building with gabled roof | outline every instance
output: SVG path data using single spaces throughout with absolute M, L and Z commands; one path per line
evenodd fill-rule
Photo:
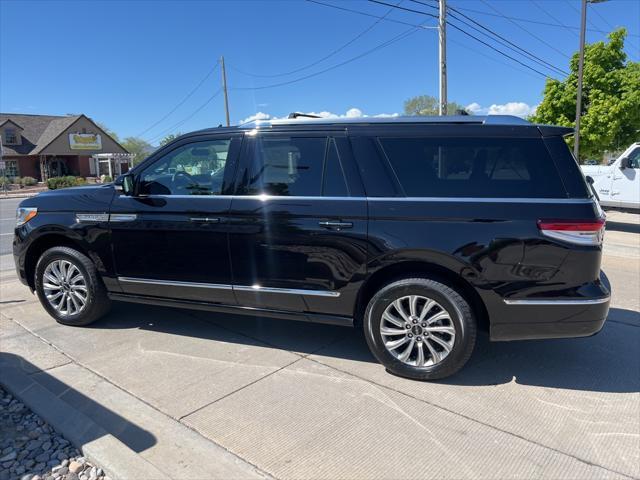
M 100 174 L 98 162 L 92 159 L 93 154 L 128 154 L 127 150 L 93 121 L 83 114 L 62 116 L 0 113 L 0 137 L 2 141 L 3 159 L 5 166 L 4 175 L 8 177 L 29 176 L 41 180 L 56 176 L 73 175 L 85 177 Z M 123 155 L 124 163 L 116 168 L 117 173 L 124 173 L 128 168 L 127 157 Z

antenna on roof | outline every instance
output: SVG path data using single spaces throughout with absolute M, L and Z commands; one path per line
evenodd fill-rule
M 311 118 L 322 118 L 321 116 L 312 114 L 308 114 L 299 112 L 293 112 L 289 114 L 287 118 L 290 119 L 295 119 L 300 117 Z

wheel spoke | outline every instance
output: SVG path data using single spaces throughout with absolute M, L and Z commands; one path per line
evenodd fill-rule
M 385 320 L 396 326 L 401 327 L 405 327 L 403 326 L 407 323 L 402 320 L 394 316 L 390 313 L 388 311 L 383 314 L 383 320 Z
M 416 366 L 420 367 L 424 366 L 425 357 L 424 359 L 424 357 L 423 342 L 417 342 L 417 351 Z
M 49 301 L 49 302 L 53 304 L 53 301 L 65 294 L 61 291 L 59 291 L 59 292 L 55 294 L 51 294 L 46 296 Z
M 415 338 L 411 338 L 409 344 L 406 348 L 398 357 L 398 359 L 404 362 L 406 362 L 409 358 L 415 344 L 416 343 Z
M 401 315 L 405 322 L 409 322 L 409 316 L 407 315 L 401 302 L 402 299 L 398 299 L 393 302 L 393 304 L 396 309 L 400 315 Z
M 59 290 L 61 289 L 60 285 L 53 284 L 49 283 L 43 283 L 43 288 L 47 290 Z
M 443 310 L 443 311 L 437 313 L 430 317 L 426 320 L 427 325 L 429 325 L 443 319 L 450 319 L 450 317 L 447 311 Z
M 455 328 L 452 326 L 429 326 L 424 329 L 428 332 L 431 333 L 435 332 L 448 334 L 452 336 L 456 335 L 455 334 Z
M 396 329 L 385 327 L 381 327 L 381 331 L 382 335 L 406 335 L 407 331 L 408 330 L 402 329 Z
M 441 361 L 441 357 L 439 353 L 433 347 L 430 342 L 429 339 L 425 339 L 425 344 L 427 347 L 430 353 L 430 355 L 432 359 L 432 363 L 435 364 Z
M 420 297 L 416 295 L 412 295 L 409 297 L 410 315 L 413 317 L 417 316 L 417 303 Z
M 451 346 L 449 343 L 435 335 L 433 335 L 428 337 L 429 339 L 442 346 L 444 350 L 447 355 L 451 350 Z
M 60 285 L 60 283 L 58 279 L 53 275 L 47 271 L 45 271 L 43 275 L 43 278 L 47 280 L 49 283 L 53 284 Z
M 390 351 L 394 350 L 404 344 L 408 342 L 409 340 L 406 336 L 401 338 L 397 340 L 391 341 L 385 343 L 386 348 Z
M 435 301 L 431 299 L 428 299 L 422 309 L 419 317 L 419 321 L 422 322 L 429 311 L 436 305 L 437 305 Z

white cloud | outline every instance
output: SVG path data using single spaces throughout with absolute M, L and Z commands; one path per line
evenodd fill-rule
M 364 114 L 361 109 L 353 107 L 349 109 L 343 114 L 337 114 L 329 111 L 311 112 L 303 112 L 309 115 L 313 115 L 325 118 L 346 118 L 373 117 L 390 118 L 399 116 L 399 113 L 383 113 L 372 115 Z M 275 120 L 287 117 L 278 117 L 262 112 L 257 112 L 257 113 L 246 118 L 240 121 L 239 124 L 241 124 L 256 120 Z
M 263 112 L 257 112 L 257 113 L 246 118 L 238 122 L 239 125 L 253 121 L 260 120 L 267 120 L 271 118 L 272 117 L 268 114 Z
M 521 117 L 526 117 L 535 113 L 538 105 L 531 106 L 524 102 L 508 102 L 504 104 L 493 104 L 488 107 L 482 107 L 478 102 L 474 102 L 466 106 L 468 112 L 478 115 L 484 115 L 488 114 L 493 115 L 513 115 Z

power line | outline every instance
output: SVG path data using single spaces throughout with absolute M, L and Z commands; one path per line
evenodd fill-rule
M 264 78 L 272 78 L 291 75 L 310 68 L 330 58 L 343 50 L 358 40 L 374 28 L 386 18 L 395 9 L 391 8 L 381 17 L 379 17 L 369 26 L 346 43 L 324 56 L 318 60 L 297 69 L 282 73 L 274 74 L 255 74 L 241 70 L 231 65 L 230 68 L 242 74 L 253 77 Z M 396 4 L 398 5 L 405 0 L 401 0 Z
M 528 69 L 535 72 L 541 76 L 545 78 L 549 76 L 544 73 L 522 62 L 516 58 L 506 53 L 485 41 L 468 32 L 462 28 L 452 23 L 449 23 L 450 26 L 455 29 L 502 55 L 514 61 Z M 396 8 L 420 14 L 429 16 L 433 16 L 431 14 L 417 10 L 409 9 L 405 7 L 397 6 Z M 389 4 L 387 4 L 378 0 L 369 0 L 370 2 L 382 4 L 389 6 L 392 6 Z
M 530 31 L 518 23 L 508 18 L 509 21 L 520 29 L 539 41 L 566 58 L 571 58 L 571 57 L 543 39 Z M 479 0 L 484 4 L 488 6 L 493 10 L 499 13 L 499 11 L 490 3 L 485 0 Z
M 501 35 L 453 7 L 449 6 L 448 9 L 456 13 L 450 13 L 450 16 L 467 26 L 499 43 L 522 56 L 529 57 L 528 60 L 532 61 L 545 68 L 547 68 L 564 75 L 569 75 L 569 73 L 561 69 L 550 63 L 526 49 L 518 45 L 502 35 Z M 409 0 L 415 3 L 423 5 L 434 9 L 437 7 L 418 0 Z M 460 18 L 459 15 L 481 28 L 480 29 Z M 493 38 L 488 34 L 492 35 L 498 39 Z M 482 31 L 483 30 L 490 33 L 489 34 Z
M 382 17 L 365 12 L 359 11 L 328 3 L 326 3 L 316 0 L 305 0 L 308 2 L 313 3 L 324 6 L 365 16 L 374 18 L 383 19 L 384 21 L 408 26 L 412 26 L 417 28 L 430 29 L 437 29 L 438 27 L 423 26 L 406 22 L 400 20 Z
M 376 51 L 403 39 L 414 33 L 422 27 L 420 26 L 414 26 L 389 40 L 378 45 L 360 54 L 350 58 L 344 61 L 314 73 L 306 75 L 302 77 L 288 81 L 254 87 L 233 87 L 232 90 L 260 90 L 278 87 L 293 84 L 317 76 L 355 61 Z
M 560 25 L 567 30 L 572 33 L 579 36 L 579 33 L 575 31 L 569 26 L 560 21 L 559 19 L 552 14 L 535 0 L 531 0 L 531 4 L 532 3 L 540 10 L 546 15 L 557 22 Z
M 217 61 L 213 67 L 197 85 L 188 93 L 186 97 L 181 101 L 172 109 L 168 113 L 137 135 L 137 137 L 140 137 L 149 131 L 169 117 L 171 115 L 189 99 L 203 84 L 215 71 L 219 64 Z
M 194 111 L 190 115 L 153 137 L 147 140 L 150 143 L 152 143 L 181 126 L 185 123 L 192 118 L 209 104 L 222 92 L 222 88 L 220 88 L 210 97 Z
M 518 17 L 508 16 L 501 13 L 493 13 L 485 11 L 464 7 L 457 7 L 458 9 L 482 15 L 501 18 L 521 22 L 554 27 L 567 28 L 578 31 L 581 29 L 576 26 L 566 25 L 541 21 Z M 597 33 L 602 33 L 606 34 L 610 32 L 597 29 L 589 29 L 588 32 Z M 628 34 L 629 36 L 640 37 L 640 34 Z

